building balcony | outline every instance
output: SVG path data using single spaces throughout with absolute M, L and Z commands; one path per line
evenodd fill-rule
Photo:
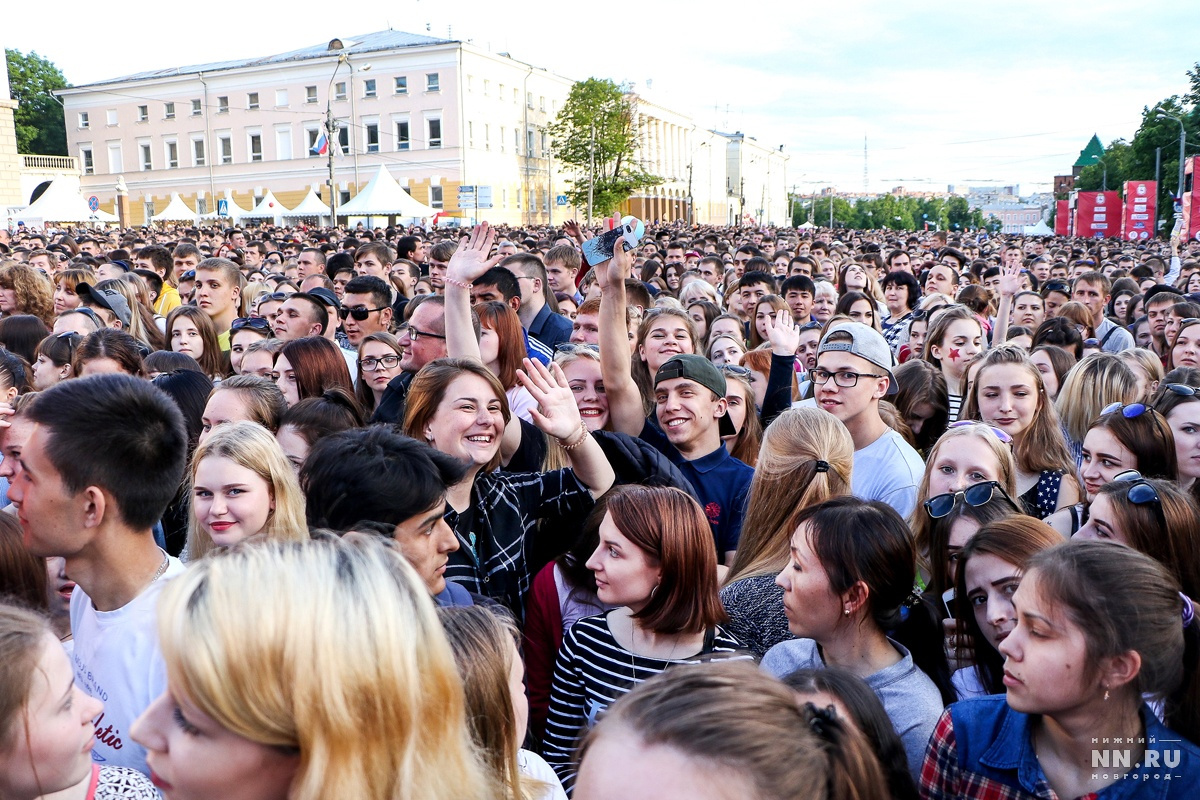
M 77 157 L 67 156 L 33 155 L 22 155 L 22 167 L 26 170 L 45 170 L 57 172 L 79 172 L 79 166 Z

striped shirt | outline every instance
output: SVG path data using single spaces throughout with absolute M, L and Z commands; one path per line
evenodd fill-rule
M 480 473 L 472 486 L 470 507 L 460 514 L 449 507 L 444 518 L 459 540 L 459 549 L 450 554 L 444 577 L 461 585 L 470 591 L 499 601 L 511 610 L 519 622 L 524 619 L 525 598 L 530 588 L 530 577 L 526 560 L 525 541 L 541 516 L 581 517 L 590 511 L 594 504 L 590 491 L 577 479 L 573 470 L 564 469 L 543 473 Z M 560 531 L 564 549 L 579 533 L 575 530 Z
M 610 630 L 607 614 L 583 618 L 565 633 L 554 673 L 548 717 L 542 754 L 558 775 L 567 792 L 571 792 L 578 767 L 575 757 L 575 747 L 578 737 L 595 723 L 599 714 L 636 685 L 664 671 L 672 665 L 697 663 L 714 655 L 728 657 L 741 650 L 741 644 L 717 625 L 711 651 L 668 660 L 646 657 L 629 652 L 618 643 Z

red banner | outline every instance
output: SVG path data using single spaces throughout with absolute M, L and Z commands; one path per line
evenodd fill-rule
M 1070 224 L 1071 212 L 1068 200 L 1057 200 L 1056 205 L 1055 230 L 1055 236 L 1066 237 L 1070 235 Z
M 1157 185 L 1156 181 L 1127 181 L 1124 185 L 1125 202 L 1122 233 L 1123 238 L 1133 242 L 1154 238 L 1155 232 Z
M 1121 205 L 1118 191 L 1107 192 L 1078 192 L 1077 199 L 1074 236 L 1084 238 L 1102 238 L 1119 236 L 1121 225 Z

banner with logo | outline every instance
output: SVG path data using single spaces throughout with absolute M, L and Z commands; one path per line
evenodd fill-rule
M 1070 230 L 1071 212 L 1068 200 L 1056 200 L 1055 232 L 1055 236 L 1066 237 L 1070 235 Z
M 1157 181 L 1127 181 L 1124 185 L 1124 194 L 1125 198 L 1122 237 L 1130 241 L 1140 241 L 1154 238 L 1155 230 L 1157 191 Z
M 1122 210 L 1118 191 L 1107 192 L 1079 192 L 1077 198 L 1074 236 L 1085 238 L 1095 238 L 1118 237 L 1121 232 L 1121 218 Z

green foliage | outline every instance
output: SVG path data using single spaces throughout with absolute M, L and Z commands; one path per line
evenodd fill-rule
M 67 155 L 67 144 L 63 107 L 50 92 L 70 86 L 61 72 L 53 63 L 32 52 L 27 55 L 12 49 L 6 49 L 5 54 L 12 97 L 19 103 L 14 115 L 18 152 L 25 154 Z
M 574 84 L 568 98 L 549 129 L 553 142 L 552 149 L 555 159 L 576 173 L 566 193 L 573 206 L 586 207 L 592 193 L 591 216 L 611 214 L 624 201 L 640 189 L 660 184 L 662 180 L 646 171 L 634 158 L 637 135 L 632 100 L 612 81 L 593 78 Z

